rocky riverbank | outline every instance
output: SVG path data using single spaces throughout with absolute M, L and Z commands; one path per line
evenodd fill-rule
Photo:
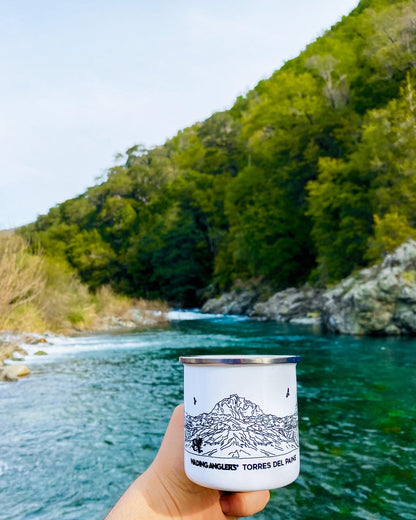
M 383 262 L 366 269 L 360 270 L 336 285 L 325 290 L 318 290 L 308 286 L 300 288 L 291 288 L 278 292 L 265 301 L 260 301 L 260 295 L 254 291 L 238 290 L 207 301 L 203 307 L 202 312 L 225 314 L 243 314 L 254 318 L 320 326 L 322 330 L 336 333 L 358 335 L 416 335 L 416 241 L 410 240 L 385 257 Z
M 26 349 L 30 346 L 36 346 L 35 350 L 33 355 L 47 355 L 41 348 L 43 344 L 53 343 L 54 334 L 47 333 L 43 334 L 20 332 L 0 331 L 0 382 L 11 381 L 17 381 L 19 377 L 24 377 L 30 375 L 30 370 L 28 366 L 22 363 L 25 357 L 28 353 Z M 128 310 L 121 315 L 105 314 L 104 313 L 97 318 L 93 326 L 87 330 L 79 330 L 75 328 L 64 332 L 66 336 L 73 336 L 82 334 L 119 332 L 124 330 L 128 331 L 141 330 L 149 328 L 164 327 L 168 325 L 169 321 L 167 314 L 167 306 L 162 309 L 140 308 L 135 307 Z
M 47 343 L 45 337 L 35 334 L 11 333 L 3 330 L 0 334 L 0 382 L 7 381 L 17 381 L 19 377 L 24 377 L 30 375 L 30 370 L 26 365 L 21 363 L 28 352 L 21 345 L 35 345 Z M 13 364 L 6 364 L 9 360 L 13 361 Z

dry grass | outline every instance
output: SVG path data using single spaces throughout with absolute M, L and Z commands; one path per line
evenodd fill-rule
M 151 323 L 156 326 L 163 326 L 167 325 L 169 321 L 167 315 L 168 311 L 170 310 L 166 302 L 160 300 L 156 300 L 150 301 L 142 299 L 134 299 L 132 309 L 137 311 L 142 317 L 144 322 Z
M 112 315 L 117 317 L 121 317 L 125 316 L 127 312 L 131 309 L 132 302 L 129 298 L 119 295 L 115 295 L 114 291 L 110 287 L 106 286 L 102 286 L 96 293 L 96 299 L 97 311 L 101 314 Z
M 66 264 L 58 263 L 47 258 L 45 264 L 47 275 L 47 283 L 44 294 L 37 304 L 48 325 L 49 330 L 66 333 L 70 332 L 73 328 L 82 329 L 86 329 L 93 324 L 97 312 L 94 299 L 87 288 L 69 268 Z
M 149 302 L 142 300 L 134 300 L 116 294 L 108 287 L 102 287 L 95 295 L 91 294 L 67 264 L 46 258 L 40 252 L 32 253 L 25 242 L 21 237 L 13 235 L 0 235 L 0 331 L 4 329 L 31 332 L 43 332 L 48 331 L 65 333 L 100 328 L 111 328 L 111 323 L 117 323 L 119 327 L 159 326 L 167 323 L 166 314 L 167 306 L 160 302 Z
M 0 237 L 0 328 L 6 328 L 13 322 L 21 317 L 23 308 L 32 308 L 34 302 L 39 298 L 45 289 L 46 283 L 46 278 L 43 266 L 43 258 L 39 255 L 31 255 L 27 254 L 27 245 L 22 238 L 14 235 Z
M 115 322 L 122 323 L 124 322 L 126 326 L 135 327 L 146 326 L 163 326 L 167 324 L 168 320 L 166 314 L 169 309 L 166 303 L 159 301 L 151 301 L 140 299 L 130 298 L 116 294 L 107 286 L 103 286 L 97 292 L 95 296 L 96 300 L 97 315 L 94 326 L 100 328 L 107 326 L 111 328 L 111 324 L 109 324 L 107 318 L 117 318 Z

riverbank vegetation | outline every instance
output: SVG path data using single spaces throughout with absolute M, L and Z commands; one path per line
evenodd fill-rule
M 94 292 L 81 282 L 78 275 L 65 262 L 48 257 L 40 250 L 33 250 L 22 237 L 13 234 L 0 237 L 0 330 L 7 330 L 31 332 L 50 332 L 73 333 L 78 331 L 110 329 L 119 326 L 135 327 L 162 324 L 165 320 L 164 314 L 167 309 L 166 305 L 156 302 L 147 302 L 115 294 L 109 286 L 103 286 Z
M 130 148 L 109 171 L 104 182 L 57 206 L 20 232 L 35 250 L 40 247 L 57 262 L 71 267 L 93 292 L 103 285 L 130 297 L 161 298 L 182 306 L 198 305 L 201 300 L 233 285 L 238 280 L 255 280 L 274 290 L 307 282 L 322 286 L 348 276 L 351 272 L 378 260 L 405 240 L 416 236 L 416 1 L 362 0 L 356 9 L 279 70 L 236 101 L 231 108 L 183 130 L 164 144 L 148 151 L 139 145 Z M 76 312 L 92 296 L 71 278 L 69 323 L 84 323 L 89 311 Z M 32 299 L 21 306 L 37 320 L 47 319 L 35 313 Z M 35 258 L 31 269 L 40 269 Z M 38 294 L 35 286 L 29 296 Z

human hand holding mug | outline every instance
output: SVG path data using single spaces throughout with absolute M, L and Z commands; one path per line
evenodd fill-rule
M 174 410 L 159 451 L 154 461 L 144 473 L 130 486 L 107 516 L 105 520 L 164 520 L 168 519 L 205 520 L 224 520 L 253 515 L 265 507 L 269 499 L 269 490 L 261 491 L 228 493 L 200 486 L 187 478 L 184 469 L 184 408 L 181 404 Z

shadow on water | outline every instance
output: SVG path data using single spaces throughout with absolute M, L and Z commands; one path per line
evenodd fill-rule
M 32 377 L 15 385 L 0 385 L 0 474 L 1 520 L 15 518 L 51 520 L 56 518 L 101 519 L 130 481 L 147 467 L 155 455 L 173 407 L 182 400 L 182 367 L 178 360 L 180 355 L 215 353 L 297 354 L 303 358 L 298 368 L 299 421 L 301 445 L 301 475 L 293 485 L 275 491 L 268 507 L 256 517 L 260 520 L 353 518 L 375 520 L 416 518 L 416 486 L 414 469 L 416 465 L 416 380 L 416 340 L 403 338 L 359 338 L 321 335 L 311 329 L 229 318 L 176 321 L 169 330 L 87 338 L 72 340 L 76 351 L 32 365 Z

